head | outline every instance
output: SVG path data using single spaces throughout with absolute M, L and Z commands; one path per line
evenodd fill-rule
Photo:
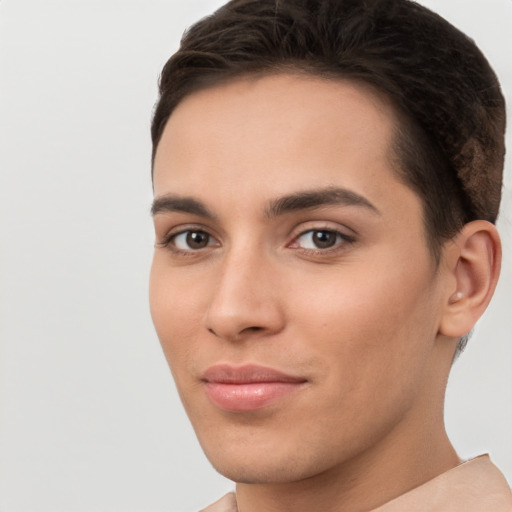
M 409 0 L 289 0 L 234 0 L 191 28 L 163 70 L 152 128 L 157 242 L 151 288 L 153 318 L 184 403 L 206 452 L 222 472 L 255 481 L 278 480 L 284 468 L 297 467 L 296 479 L 341 459 L 349 460 L 409 422 L 414 425 L 430 396 L 442 396 L 457 339 L 467 333 L 492 296 L 499 265 L 499 243 L 492 225 L 499 209 L 504 150 L 505 108 L 497 79 L 484 57 L 471 40 L 435 14 Z M 217 378 L 220 388 L 230 383 L 232 366 L 255 363 L 279 368 L 292 382 L 281 382 L 285 397 L 242 410 L 210 383 Z M 244 446 L 249 456 L 264 449 L 279 461 L 251 472 L 235 455 Z M 469 315 L 459 307 L 461 294 L 477 298 Z M 273 433 L 288 432 L 290 444 L 278 444 L 265 426 L 272 424 Z M 300 438 L 311 448 L 311 458 L 291 450 Z M 298 418 L 305 418 L 305 432 L 288 428 Z M 330 445 L 324 441 L 328 432 L 342 432 Z M 237 472 L 231 474 L 225 458 L 235 461 Z M 496 255 L 484 263 L 483 253 Z
M 270 74 L 288 71 L 299 72 L 334 80 L 351 80 L 370 84 L 383 93 L 392 103 L 399 118 L 394 141 L 397 173 L 422 198 L 427 239 L 434 258 L 438 260 L 441 246 L 471 220 L 482 219 L 495 224 L 500 205 L 504 153 L 505 105 L 498 81 L 486 59 L 471 39 L 436 14 L 413 2 L 400 0 L 344 1 L 276 1 L 243 0 L 230 2 L 213 15 L 202 20 L 185 33 L 179 51 L 169 59 L 161 74 L 160 95 L 152 123 L 153 159 L 167 121 L 175 108 L 184 97 L 202 88 L 226 82 L 240 76 Z M 465 345 L 462 339 L 459 350 Z

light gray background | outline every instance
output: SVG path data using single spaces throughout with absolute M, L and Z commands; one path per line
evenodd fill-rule
M 5 0 L 0 3 L 0 284 L 0 512 L 47 512 L 182 511 L 198 509 L 231 488 L 231 484 L 216 474 L 202 455 L 181 407 L 151 324 L 147 302 L 147 281 L 152 249 L 149 124 L 160 68 L 176 48 L 183 29 L 222 3 L 214 0 Z M 447 397 L 447 425 L 458 451 L 467 458 L 488 450 L 512 482 L 512 306 L 512 171 L 509 157 L 500 227 L 504 238 L 505 260 L 500 288 L 467 351 L 454 368 Z M 512 105 L 512 70 L 511 59 L 512 0 L 423 0 L 476 39 L 499 74 L 508 102 Z

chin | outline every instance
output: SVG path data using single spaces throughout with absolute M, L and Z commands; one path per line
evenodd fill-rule
M 321 468 L 314 469 L 309 465 L 305 465 L 307 470 L 298 462 L 296 457 L 290 457 L 286 459 L 276 460 L 261 452 L 257 458 L 249 459 L 242 461 L 223 460 L 221 461 L 209 459 L 213 466 L 221 475 L 237 483 L 256 484 L 284 484 L 303 480 L 321 472 Z
M 258 484 L 282 484 L 301 481 L 327 471 L 329 467 L 329 457 L 321 453 L 321 449 L 315 449 L 311 446 L 305 446 L 299 442 L 281 442 L 259 439 L 255 435 L 253 439 L 248 438 L 236 442 L 232 439 L 228 441 L 215 442 L 210 439 L 200 442 L 205 454 L 215 470 L 225 477 L 237 483 Z

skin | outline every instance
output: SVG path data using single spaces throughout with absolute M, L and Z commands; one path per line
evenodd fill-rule
M 217 470 L 236 482 L 240 511 L 370 510 L 460 463 L 446 435 L 443 422 L 444 392 L 455 348 L 457 329 L 444 336 L 448 298 L 458 290 L 453 261 L 444 252 L 437 267 L 427 246 L 420 198 L 398 178 L 391 149 L 396 123 L 394 109 L 372 89 L 352 82 L 329 81 L 302 75 L 283 74 L 235 81 L 196 92 L 183 100 L 170 117 L 157 150 L 154 169 L 156 243 L 150 283 L 150 301 L 153 320 L 184 405 L 206 455 Z M 216 407 L 207 397 L 201 375 L 210 366 L 220 363 L 265 365 L 306 380 L 301 388 L 263 409 L 247 412 L 229 412 Z M 307 191 L 331 190 L 335 187 L 350 191 L 372 206 L 348 200 L 268 214 L 279 198 Z M 316 248 L 312 235 L 319 232 L 335 242 L 328 248 Z M 199 233 L 205 247 L 186 245 L 189 233 Z M 193 209 L 183 198 L 195 199 Z

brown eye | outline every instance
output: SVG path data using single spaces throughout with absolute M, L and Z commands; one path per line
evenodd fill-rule
M 211 236 L 204 231 L 198 230 L 188 230 L 173 236 L 172 243 L 177 249 L 185 251 L 195 250 L 199 250 L 207 247 L 213 244 L 213 240 Z
M 330 231 L 314 231 L 312 235 L 312 240 L 314 244 L 317 248 L 327 248 L 331 247 L 335 245 L 338 239 L 338 234 L 334 232 Z
M 186 240 L 188 246 L 193 249 L 198 249 L 203 248 L 207 246 L 209 241 L 209 236 L 207 233 L 199 231 L 195 232 L 196 231 L 192 231 L 187 233 Z
M 341 233 L 331 230 L 310 230 L 301 234 L 297 239 L 297 244 L 300 248 L 316 250 L 321 249 L 328 249 L 333 247 L 346 239 Z

